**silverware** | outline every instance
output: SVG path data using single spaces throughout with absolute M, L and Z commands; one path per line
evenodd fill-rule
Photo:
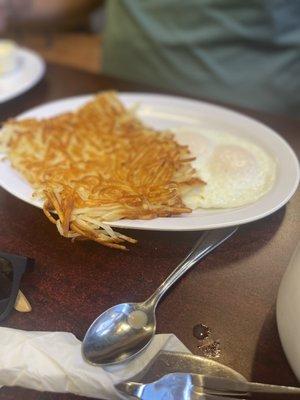
M 159 379 L 165 375 L 176 372 L 185 372 L 198 374 L 211 375 L 223 377 L 236 380 L 246 381 L 245 377 L 244 377 L 236 371 L 231 368 L 211 359 L 189 353 L 175 352 L 174 351 L 170 352 L 162 350 L 153 357 L 142 371 L 129 379 L 132 381 L 144 383 L 150 383 Z
M 138 399 L 145 400 L 161 400 L 165 399 L 172 400 L 198 400 L 209 399 L 213 400 L 230 399 L 235 399 L 247 396 L 251 393 L 278 394 L 300 394 L 300 388 L 264 384 L 247 382 L 209 375 L 194 374 L 188 373 L 173 373 L 164 376 L 155 382 L 146 384 L 134 382 L 128 382 L 122 383 L 116 386 L 120 392 Z
M 124 361 L 134 356 L 141 351 L 148 345 L 155 333 L 156 327 L 155 310 L 158 303 L 161 298 L 165 293 L 180 277 L 205 256 L 231 236 L 238 229 L 235 227 L 226 227 L 226 228 L 204 232 L 196 245 L 188 255 L 150 297 L 145 301 L 141 303 L 125 303 L 117 305 L 107 310 L 96 319 L 87 331 L 82 344 L 82 353 L 85 359 L 94 364 L 110 364 Z
M 171 373 L 186 372 L 198 374 L 207 374 L 216 376 L 225 377 L 236 380 L 246 381 L 246 379 L 240 374 L 234 370 L 214 360 L 199 356 L 187 353 L 175 352 L 168 352 L 163 350 L 153 357 L 153 358 L 145 368 L 138 374 L 131 378 L 132 382 L 150 383 L 158 380 L 164 376 Z M 125 394 L 127 399 L 129 395 L 126 382 L 116 385 L 116 387 L 120 393 Z M 205 400 L 209 400 L 207 396 Z M 203 396 L 201 400 L 205 399 Z

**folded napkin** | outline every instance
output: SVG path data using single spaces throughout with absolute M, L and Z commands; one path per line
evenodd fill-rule
M 7 328 L 0 328 L 0 386 L 19 386 L 37 390 L 63 393 L 68 392 L 89 397 L 112 400 L 123 398 L 114 388 L 115 384 L 129 379 L 144 369 L 149 362 L 160 350 L 188 352 L 187 348 L 173 334 L 166 334 L 156 335 L 148 348 L 137 357 L 125 363 L 107 367 L 93 366 L 84 361 L 81 354 L 81 343 L 73 334 L 66 332 L 34 332 L 24 331 Z

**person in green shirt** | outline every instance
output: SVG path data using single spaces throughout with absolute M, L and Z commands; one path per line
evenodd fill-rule
M 167 90 L 226 103 L 279 114 L 286 114 L 300 119 L 300 1 L 294 0 L 107 0 L 107 20 L 104 35 L 103 60 L 103 72 L 110 75 L 151 85 Z

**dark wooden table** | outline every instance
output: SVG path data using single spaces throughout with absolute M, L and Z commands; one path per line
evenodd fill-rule
M 173 332 L 194 354 L 199 354 L 198 343 L 192 333 L 193 326 L 200 322 L 207 324 L 221 344 L 221 357 L 217 360 L 231 367 L 253 380 L 284 385 L 298 385 L 297 381 L 288 364 L 282 349 L 277 330 L 275 312 L 277 291 L 283 274 L 300 237 L 300 194 L 299 189 L 288 205 L 267 218 L 241 227 L 238 233 L 185 276 L 162 301 L 157 311 L 158 333 Z M 130 233 L 138 239 L 138 244 L 131 247 L 129 252 L 121 253 L 90 242 L 72 242 L 60 236 L 40 210 L 17 199 L 0 188 L 0 250 L 31 256 L 37 261 L 35 267 L 24 275 L 21 286 L 33 306 L 33 311 L 28 314 L 21 314 L 14 311 L 2 325 L 27 330 L 71 331 L 81 339 L 89 325 L 97 315 L 114 304 L 125 301 L 139 301 L 152 292 L 191 248 L 199 236 L 200 232 L 157 232 L 135 231 Z M 111 89 L 131 91 L 146 90 L 142 86 L 49 64 L 45 79 L 29 92 L 12 101 L 0 106 L 0 119 L 3 120 L 29 108 L 54 99 Z M 247 110 L 241 110 L 275 129 L 288 141 L 298 154 L 300 153 L 300 122 L 283 117 L 269 115 Z M 3 388 L 0 392 L 0 399 L 71 399 L 80 398 L 72 395 L 42 393 L 18 388 Z

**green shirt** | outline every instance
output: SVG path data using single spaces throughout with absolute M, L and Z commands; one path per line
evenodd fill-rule
M 107 6 L 107 22 L 104 36 L 103 71 L 107 74 L 201 97 L 257 109 L 278 113 L 285 113 L 300 118 L 300 0 L 109 0 Z

